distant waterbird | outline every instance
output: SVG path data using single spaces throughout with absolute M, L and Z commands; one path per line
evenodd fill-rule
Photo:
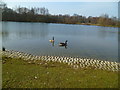
M 54 43 L 54 36 L 52 40 L 49 40 L 49 42 Z
M 67 41 L 68 43 L 67 39 L 64 43 L 59 43 L 59 46 L 67 46 Z

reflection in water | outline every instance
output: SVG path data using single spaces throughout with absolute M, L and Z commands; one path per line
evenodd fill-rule
M 65 49 L 67 49 L 67 46 L 65 46 Z
M 60 46 L 58 47 L 65 47 L 63 48 L 67 49 L 67 45 L 63 46 L 58 45 Z
M 39 23 L 32 23 L 12 22 L 3 22 L 3 28 L 2 26 L 3 32 L 2 30 L 3 37 L 2 35 L 3 41 L 3 45 L 5 48 L 15 50 L 24 52 L 37 55 L 48 55 L 67 56 L 72 56 L 77 57 L 75 56 L 83 57 L 94 58 L 112 61 L 118 61 L 118 35 L 120 36 L 120 34 L 118 34 L 118 29 L 117 28 L 105 27 L 96 26 L 80 25 L 59 24 L 55 24 Z M 69 43 L 69 47 L 66 45 L 60 48 L 59 43 L 64 41 L 65 40 L 71 41 Z M 50 43 L 49 40 L 49 39 L 54 36 L 55 38 L 55 42 Z M 51 46 L 53 47 L 55 48 L 51 48 Z
M 98 34 L 101 38 L 105 38 L 107 34 L 107 30 L 106 32 L 103 28 L 100 28 Z
M 17 23 L 13 22 L 9 23 L 7 22 L 3 22 L 3 26 L 2 31 L 3 29 L 3 35 L 6 35 L 4 36 L 3 37 L 3 41 L 6 41 L 6 39 L 10 39 L 12 35 L 13 37 L 13 34 L 15 39 L 16 37 L 19 38 L 25 38 L 23 39 L 27 38 L 25 39 L 30 38 L 41 38 L 39 37 L 44 38 L 48 35 L 48 30 L 49 32 L 48 27 L 48 25 L 44 23 L 34 23 L 36 24 L 30 23 L 25 24 L 27 23 Z
M 2 40 L 5 41 L 7 40 L 9 36 L 9 32 L 5 31 L 2 31 Z
M 53 48 L 54 46 L 54 41 L 52 44 Z
M 53 47 L 54 47 L 54 42 L 50 42 Z
M 108 34 L 109 36 L 112 35 L 112 36 L 117 34 L 119 32 L 115 32 L 115 30 L 114 32 L 115 28 L 111 27 L 104 27 L 106 28 L 102 27 L 98 27 L 98 36 L 105 39 L 107 36 Z M 116 27 L 116 29 L 116 31 L 117 29 Z

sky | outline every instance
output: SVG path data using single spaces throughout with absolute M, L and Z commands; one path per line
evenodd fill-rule
M 47 2 L 48 0 L 44 0 L 45 1 L 41 0 L 21 0 L 21 2 L 17 0 L 4 0 L 5 3 L 7 3 L 7 5 L 9 8 L 13 8 L 13 9 L 18 6 L 20 5 L 22 7 L 26 7 L 30 8 L 31 7 L 44 7 L 48 9 L 50 14 L 56 15 L 61 14 L 67 14 L 71 15 L 76 14 L 82 15 L 87 17 L 90 16 L 99 16 L 103 14 L 107 14 L 111 17 L 113 16 L 118 17 L 118 0 L 83 0 L 85 1 L 81 0 L 65 0 L 67 1 L 63 0 L 65 1 L 61 0 L 62 1 L 56 0 L 57 1 L 53 0 L 49 0 L 50 1 L 48 2 Z

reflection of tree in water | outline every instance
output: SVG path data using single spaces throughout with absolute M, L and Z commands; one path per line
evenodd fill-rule
M 117 34 L 117 30 L 116 32 L 117 28 L 115 29 L 116 28 L 112 29 L 111 27 L 105 27 L 101 28 L 103 27 L 99 28 L 98 35 L 102 38 L 108 37 L 106 36 L 108 35 L 112 35 Z M 110 28 L 110 29 L 109 30 L 109 28 Z
M 43 24 L 36 24 L 38 25 L 31 24 L 31 26 L 28 25 L 27 27 L 24 27 L 19 30 L 17 30 L 16 34 L 20 37 L 24 38 L 22 37 L 26 38 L 33 37 L 42 37 L 42 38 L 48 35 L 48 25 L 46 24 L 41 23 Z
M 100 37 L 101 38 L 105 38 L 107 34 L 107 31 L 103 30 L 105 29 L 101 27 L 102 28 L 99 28 L 98 34 Z
M 52 44 L 53 48 L 54 46 L 54 41 Z
M 9 31 L 7 29 L 8 23 L 4 24 L 4 22 L 2 22 L 2 31 L 0 32 L 0 36 L 2 36 L 2 42 L 5 42 L 8 38 L 9 40 L 8 36 L 9 38 Z
M 40 29 L 40 36 L 43 37 L 47 36 L 49 32 L 48 29 L 48 24 L 42 24 L 42 27 Z
M 7 25 L 7 23 L 4 23 L 3 26 L 3 33 L 2 31 L 3 35 L 3 40 L 8 40 L 10 37 L 9 36 L 13 35 L 17 37 L 18 38 L 34 38 L 32 37 L 36 38 L 40 37 L 38 38 L 42 37 L 43 38 L 48 35 L 48 24 L 42 23 L 12 23 L 14 24 L 8 23 L 11 25 Z
M 2 34 L 1 32 L 2 36 L 2 41 L 4 42 L 8 39 L 9 35 L 10 34 L 6 31 L 2 31 Z M 1 36 L 1 35 L 0 35 L 0 36 Z

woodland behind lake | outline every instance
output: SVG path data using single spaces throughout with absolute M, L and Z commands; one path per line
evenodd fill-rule
M 55 15 L 50 14 L 48 9 L 44 7 L 30 7 L 32 8 L 21 7 L 19 6 L 13 9 L 9 8 L 8 8 L 6 4 L 1 4 L 2 8 L 1 6 L 2 14 L 2 21 L 8 21 L 23 22 L 37 22 L 52 23 L 58 23 L 71 24 L 75 24 L 90 25 L 106 26 L 116 27 L 120 27 L 120 22 L 117 17 L 109 17 L 109 15 L 107 14 L 102 14 L 102 15 L 98 17 L 94 17 L 90 16 L 88 17 L 77 14 L 69 15 L 70 14 L 61 15 L 63 14 Z

